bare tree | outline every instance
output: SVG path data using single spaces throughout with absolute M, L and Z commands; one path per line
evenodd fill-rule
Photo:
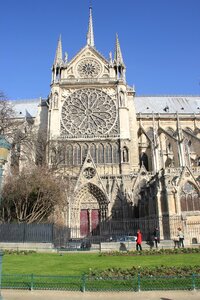
M 31 170 L 27 169 L 15 176 L 11 176 L 7 177 L 2 191 L 2 200 L 1 209 L 2 213 L 1 218 L 3 222 L 12 222 L 14 221 L 19 223 L 23 222 L 30 223 L 36 222 L 38 223 L 43 222 L 47 222 L 49 217 L 53 215 L 56 211 L 58 207 L 61 211 L 65 204 L 66 192 L 66 188 L 64 183 L 59 177 L 59 181 L 47 168 L 41 167 L 36 167 Z
M 0 91 L 0 135 L 8 136 L 11 132 L 12 130 L 10 129 L 14 127 L 13 126 L 15 122 L 15 111 L 13 105 L 8 101 L 6 97 L 2 91 Z

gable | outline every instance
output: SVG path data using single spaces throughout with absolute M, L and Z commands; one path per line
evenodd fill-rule
M 63 79 L 86 79 L 105 78 L 109 77 L 109 64 L 107 60 L 98 52 L 92 47 L 88 46 L 86 46 L 69 62 L 63 73 Z

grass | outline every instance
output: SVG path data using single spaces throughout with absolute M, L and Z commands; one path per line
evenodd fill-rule
M 5 254 L 3 258 L 3 274 L 26 274 L 43 275 L 66 276 L 79 276 L 84 273 L 88 273 L 90 269 L 95 270 L 93 269 L 104 270 L 110 268 L 122 268 L 126 269 L 135 266 L 146 266 L 150 267 L 159 266 L 172 266 L 176 267 L 187 266 L 192 266 L 199 265 L 200 259 L 200 253 L 188 254 L 175 254 L 155 256 L 119 256 L 100 256 L 96 253 L 67 253 L 62 255 L 58 254 L 42 254 L 34 253 L 29 255 L 15 254 L 9 255 Z

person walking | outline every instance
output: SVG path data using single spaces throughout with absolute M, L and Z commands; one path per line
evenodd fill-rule
M 137 252 L 138 250 L 142 251 L 142 234 L 139 228 L 137 232 L 136 247 Z
M 183 243 L 184 239 L 184 235 L 180 227 L 178 229 L 179 246 L 180 249 L 180 247 L 184 248 L 184 241 Z
M 153 234 L 154 237 L 155 247 L 158 248 L 158 244 L 160 243 L 160 233 L 158 227 L 156 227 Z

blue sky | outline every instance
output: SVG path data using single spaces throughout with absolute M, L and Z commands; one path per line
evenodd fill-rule
M 127 70 L 127 81 L 130 86 L 135 85 L 137 95 L 200 95 L 200 0 L 93 0 L 93 17 L 96 49 L 108 58 L 109 51 L 114 51 L 116 31 L 119 36 L 122 51 Z M 8 0 L 1 1 L 0 34 L 1 41 L 0 52 L 0 89 L 11 99 L 25 99 L 48 96 L 50 90 L 51 68 L 54 58 L 59 34 L 62 34 L 63 52 L 67 50 L 70 60 L 86 43 L 86 36 L 88 24 L 89 0 Z

